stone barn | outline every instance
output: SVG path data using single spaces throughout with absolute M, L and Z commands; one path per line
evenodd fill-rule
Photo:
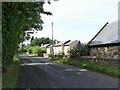
M 93 56 L 109 57 L 112 58 L 118 58 L 118 57 L 120 54 L 119 49 L 120 51 L 120 39 L 119 35 L 120 37 L 120 32 L 118 28 L 118 21 L 110 23 L 107 22 L 101 29 L 92 39 L 88 44 L 88 46 L 90 49 L 90 55 Z

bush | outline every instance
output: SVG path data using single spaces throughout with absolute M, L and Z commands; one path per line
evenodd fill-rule
M 68 52 L 69 53 L 71 58 L 78 58 L 80 56 L 88 56 L 89 54 L 89 47 L 88 49 L 87 45 L 83 44 L 81 44 L 80 47 L 79 51 L 77 48 L 70 49 Z
M 17 63 L 20 62 L 20 58 L 17 54 L 14 56 L 13 63 Z
M 68 55 L 64 55 L 63 59 L 66 60 L 68 60 L 70 56 Z
M 78 50 L 76 49 L 71 49 L 67 52 L 69 53 L 71 58 L 75 58 L 79 56 L 78 54 Z
M 87 66 L 87 64 L 83 64 L 82 67 L 84 70 Z
M 55 60 L 55 59 L 54 55 L 50 54 L 48 54 L 49 61 L 50 60 Z
M 29 46 L 24 46 L 23 48 L 23 52 L 26 53 L 28 52 L 30 54 L 34 54 L 40 56 L 42 56 L 42 53 L 46 53 L 46 50 L 37 46 L 33 46 L 27 45 Z
M 81 45 L 80 52 L 80 56 L 88 56 L 90 53 L 90 51 L 88 47 L 86 46 L 88 45 L 82 44 Z

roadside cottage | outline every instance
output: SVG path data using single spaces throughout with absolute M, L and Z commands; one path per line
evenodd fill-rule
M 120 30 L 118 33 L 118 21 L 115 22 L 111 23 L 109 23 L 107 22 L 101 29 L 92 39 L 88 44 L 88 46 L 90 49 L 90 55 L 93 56 L 99 56 L 113 58 L 118 58 L 118 57 L 120 54 L 119 49 L 120 51 L 120 36 L 119 38 L 120 34 Z
M 78 41 L 76 40 L 73 41 L 69 40 L 67 41 L 62 41 L 57 44 L 55 44 L 53 48 L 54 54 L 54 55 L 65 54 L 63 55 L 68 55 L 69 54 L 68 51 L 69 50 L 77 47 Z
M 45 44 L 40 46 L 46 50 L 46 53 L 42 54 L 45 56 L 43 57 L 47 57 L 49 56 L 47 55 L 52 53 L 52 47 L 51 46 L 53 45 L 49 44 Z
M 78 46 L 78 42 L 80 41 L 74 40 L 75 41 L 68 40 L 66 41 L 60 41 L 59 43 L 55 44 L 51 45 L 53 44 L 46 44 L 40 47 L 42 47 L 46 49 L 46 55 L 45 53 L 44 57 L 48 57 L 48 55 L 53 53 L 55 56 L 65 54 L 63 55 L 68 55 L 68 53 L 69 55 L 68 50 L 75 48 L 79 47 Z M 52 47 L 53 45 L 53 49 L 52 51 Z

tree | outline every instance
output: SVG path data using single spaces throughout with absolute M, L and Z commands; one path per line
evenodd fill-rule
M 32 41 L 30 45 L 33 46 L 41 46 L 41 44 L 51 44 L 53 42 L 55 43 L 57 40 L 53 40 L 53 41 L 49 38 L 47 37 L 42 37 L 40 38 L 36 38 Z
M 20 42 L 24 40 L 25 35 L 25 31 L 29 30 L 30 31 L 34 29 L 35 30 L 42 30 L 42 26 L 43 22 L 40 15 L 42 14 L 53 15 L 50 12 L 44 11 L 43 6 L 44 2 L 14 2 L 15 3 L 11 2 L 3 2 L 2 5 L 2 39 L 3 37 L 2 46 L 2 67 L 3 71 L 6 70 L 7 66 L 12 62 L 14 56 L 17 52 L 18 48 L 18 46 L 20 43 Z
M 82 45 L 81 43 L 80 50 L 80 56 L 88 56 L 90 52 L 88 51 L 90 51 L 87 45 L 83 43 Z
M 32 36 L 30 41 L 31 43 L 34 39 L 34 36 Z
M 82 43 L 79 42 L 77 48 L 70 49 L 68 52 L 70 55 L 70 57 L 75 58 L 77 58 L 81 56 L 88 56 L 89 54 L 89 49 L 86 44 Z

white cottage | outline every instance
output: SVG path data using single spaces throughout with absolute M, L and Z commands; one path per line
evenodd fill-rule
M 79 41 L 75 40 L 73 41 L 69 40 L 67 41 L 62 41 L 54 45 L 53 49 L 54 55 L 65 54 L 63 55 L 68 55 L 68 53 L 69 55 L 68 50 L 75 48 L 76 48 L 77 45 Z

